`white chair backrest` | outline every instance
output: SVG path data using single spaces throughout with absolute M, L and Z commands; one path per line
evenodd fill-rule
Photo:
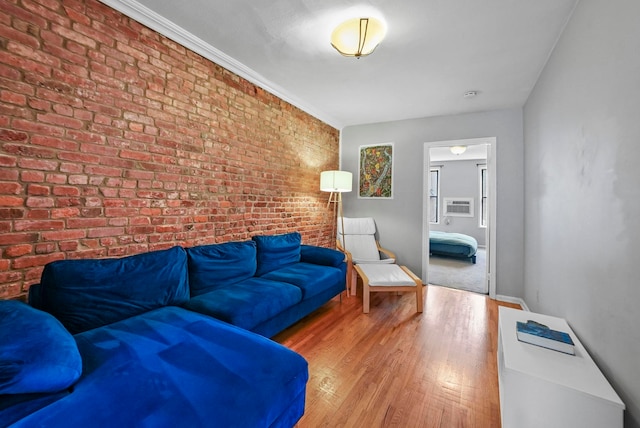
M 345 235 L 370 235 L 375 236 L 376 228 L 375 222 L 373 218 L 369 217 L 365 218 L 349 218 L 345 217 L 341 219 L 338 217 L 338 233 L 341 234 L 342 232 L 342 222 L 344 225 Z
M 355 263 L 375 262 L 380 260 L 380 254 L 378 250 L 375 238 L 375 232 L 376 230 L 374 218 L 346 218 L 338 219 L 338 239 L 342 241 L 343 235 L 345 249 L 350 252 Z M 344 222 L 344 236 L 342 233 L 342 222 Z

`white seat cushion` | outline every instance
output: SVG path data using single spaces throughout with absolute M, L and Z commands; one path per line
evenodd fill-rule
M 369 281 L 369 286 L 373 287 L 378 286 L 415 286 L 416 282 L 399 266 L 395 264 L 366 264 L 360 265 L 360 268 L 367 277 Z
M 380 255 L 376 243 L 374 235 L 344 235 L 345 245 L 346 249 L 351 252 L 354 263 L 365 262 L 380 262 Z

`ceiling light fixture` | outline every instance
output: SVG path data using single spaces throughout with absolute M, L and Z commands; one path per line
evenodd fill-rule
M 451 154 L 459 155 L 463 154 L 466 151 L 467 147 L 465 146 L 454 146 L 450 147 Z
M 371 54 L 382 40 L 385 36 L 386 30 L 385 26 L 382 21 L 375 18 L 354 18 L 344 22 L 334 29 L 331 36 L 331 45 L 343 56 L 359 58 Z

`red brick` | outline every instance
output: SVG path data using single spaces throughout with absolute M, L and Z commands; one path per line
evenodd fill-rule
M 43 266 L 53 261 L 59 260 L 63 260 L 66 256 L 62 253 L 52 253 L 54 254 L 42 255 L 28 256 L 19 258 L 13 261 L 13 267 L 16 269 L 21 269 L 39 266 Z
M 67 173 L 82 173 L 83 169 L 84 169 L 82 164 L 78 164 L 66 163 L 66 162 L 60 164 L 60 172 Z
M 40 243 L 36 244 L 35 249 L 35 253 L 38 254 L 48 254 L 52 253 L 56 251 L 56 247 L 55 243 L 49 242 L 47 243 Z
M 62 160 L 76 163 L 81 164 L 98 164 L 100 161 L 100 157 L 95 155 L 91 155 L 82 153 L 70 153 L 64 152 L 58 154 L 58 158 Z M 82 172 L 81 171 L 73 171 L 76 172 Z
M 64 228 L 64 222 L 55 220 L 23 220 L 15 222 L 15 230 L 19 232 L 26 231 L 38 231 L 55 230 L 59 230 Z
M 105 227 L 103 228 L 93 228 L 89 230 L 87 236 L 90 238 L 95 238 L 113 236 L 117 236 L 125 234 L 124 228 L 120 227 Z
M 23 93 L 11 91 L 0 91 L 0 101 L 3 101 L 9 104 L 14 104 L 20 106 L 27 106 L 27 97 Z M 25 91 L 28 93 L 30 91 Z
M 0 283 L 14 283 L 20 281 L 23 277 L 22 273 L 18 271 L 11 271 L 9 272 L 4 272 L 0 273 Z
M 18 166 L 21 168 L 39 170 L 44 170 L 49 171 L 57 169 L 59 163 L 55 161 L 44 160 L 40 159 L 35 159 L 23 158 L 18 160 Z
M 29 184 L 27 187 L 27 194 L 31 196 L 47 196 L 51 194 L 51 190 L 50 187 L 36 184 Z
M 70 253 L 68 258 L 71 259 L 100 258 L 106 257 L 107 253 L 106 249 L 102 248 L 96 248 L 90 249 L 80 250 Z
M 8 156 L 0 155 L 0 166 L 5 167 L 13 167 L 17 165 L 17 158 L 12 156 Z
M 88 177 L 85 175 L 71 175 L 68 177 L 68 181 L 70 185 L 86 185 L 88 182 Z
M 86 230 L 74 229 L 66 229 L 66 230 L 46 232 L 42 232 L 42 240 L 47 241 L 57 241 L 74 240 L 81 239 L 86 237 Z
M 17 219 L 24 218 L 25 210 L 21 208 L 0 208 L 0 219 Z
M 24 243 L 35 243 L 38 238 L 38 233 L 5 233 L 0 235 L 0 245 L 14 245 Z
M 54 125 L 61 126 L 66 128 L 79 129 L 83 127 L 83 122 L 79 120 L 72 118 L 63 116 L 58 114 L 50 113 L 44 113 L 38 115 L 38 120 L 47 123 Z
M 50 147 L 61 150 L 73 151 L 77 150 L 79 145 L 76 142 L 53 137 L 47 136 L 42 136 L 36 135 L 32 137 L 31 142 L 34 144 L 43 146 Z
M 49 219 L 50 217 L 50 211 L 47 209 L 38 209 L 30 208 L 26 213 L 26 218 L 30 220 L 40 220 Z
M 37 171 L 23 171 L 19 174 L 21 174 L 21 180 L 27 182 L 44 182 L 45 175 L 41 172 Z
M 26 292 L 30 285 L 40 282 L 42 272 L 44 267 L 38 266 L 39 267 L 30 268 L 25 270 L 24 279 L 25 279 L 24 288 Z
M 107 222 L 106 218 L 75 218 L 67 220 L 67 225 L 68 229 L 84 229 L 102 227 L 106 226 Z
M 53 198 L 41 197 L 28 197 L 26 200 L 26 206 L 32 208 L 47 208 L 54 207 L 55 203 Z
M 64 207 L 71 207 L 78 206 L 82 205 L 82 202 L 80 198 L 68 198 L 58 197 L 56 201 L 56 206 L 61 208 Z
M 17 245 L 7 247 L 4 251 L 4 255 L 7 257 L 12 258 L 23 256 L 29 254 L 33 251 L 33 246 L 29 244 L 23 244 Z
M 3 148 L 6 153 L 15 154 L 23 157 L 27 157 L 45 159 L 52 159 L 56 157 L 56 152 L 50 149 L 31 145 L 24 145 L 12 144 L 8 143 L 4 144 Z
M 75 241 L 65 241 L 59 243 L 59 247 L 60 251 L 67 252 L 73 252 L 77 250 L 79 246 L 79 243 Z
M 87 174 L 94 175 L 105 176 L 120 177 L 122 174 L 122 170 L 118 168 L 106 167 L 94 165 L 88 165 L 85 167 L 85 171 Z
M 28 134 L 11 130 L 4 129 L 0 129 L 0 141 L 13 142 L 28 142 Z
M 59 218 L 64 218 L 77 217 L 80 215 L 80 211 L 78 208 L 68 207 L 66 208 L 60 208 L 52 209 L 51 212 L 51 217 L 52 219 Z
M 53 195 L 58 196 L 78 196 L 80 195 L 80 191 L 77 187 L 67 186 L 54 186 L 53 189 Z
M 48 137 L 60 137 L 64 136 L 64 128 L 49 125 L 39 122 L 32 122 L 25 120 L 20 119 L 12 121 L 13 128 L 36 134 L 44 135 Z
M 67 181 L 67 176 L 63 174 L 47 174 L 45 178 L 46 183 L 55 184 L 65 184 Z
M 16 195 L 22 193 L 23 189 L 22 185 L 18 183 L 4 183 L 0 182 L 0 194 L 8 195 L 11 194 Z
M 23 206 L 24 202 L 24 198 L 15 196 L 12 196 L 0 195 L 0 207 L 16 207 Z

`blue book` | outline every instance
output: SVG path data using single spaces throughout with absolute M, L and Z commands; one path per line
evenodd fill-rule
M 517 337 L 519 341 L 543 347 L 568 354 L 575 355 L 574 343 L 569 334 L 565 332 L 550 329 L 548 326 L 539 323 L 529 319 L 526 323 L 522 322 L 517 322 Z

